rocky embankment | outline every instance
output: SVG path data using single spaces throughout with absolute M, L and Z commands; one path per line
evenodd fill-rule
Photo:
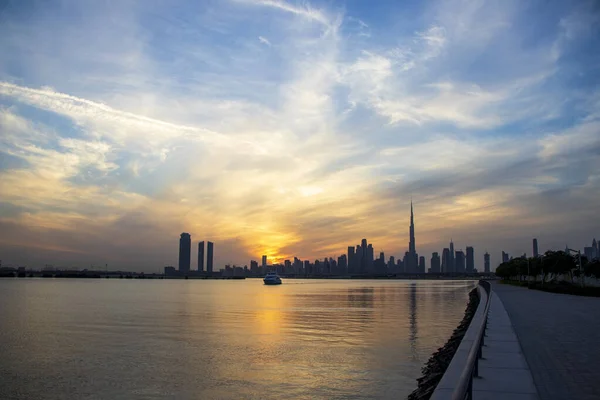
M 429 399 L 443 375 L 451 361 L 462 340 L 476 311 L 479 303 L 479 299 L 476 288 L 469 293 L 469 299 L 464 316 L 461 322 L 445 345 L 437 350 L 430 358 L 426 364 L 422 369 L 423 376 L 417 379 L 418 384 L 418 388 L 408 396 L 408 400 L 422 400 Z

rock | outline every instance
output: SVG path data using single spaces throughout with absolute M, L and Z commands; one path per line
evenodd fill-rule
M 477 294 L 477 289 L 473 289 L 469 294 L 469 300 L 466 308 L 464 317 L 444 346 L 435 351 L 420 372 L 424 375 L 417 379 L 417 388 L 408 396 L 408 400 L 422 400 L 429 399 L 442 377 L 467 330 L 479 304 L 479 298 Z

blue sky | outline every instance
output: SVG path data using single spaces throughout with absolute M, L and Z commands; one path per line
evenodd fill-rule
M 151 271 L 176 262 L 179 232 L 191 232 L 193 240 L 215 240 L 217 264 L 246 264 L 266 253 L 272 258 L 336 256 L 366 236 L 379 251 L 398 256 L 407 250 L 410 197 L 415 201 L 417 250 L 428 258 L 453 238 L 457 249 L 475 245 L 478 265 L 487 249 L 496 265 L 501 249 L 516 255 L 530 250 L 531 238 L 539 237 L 541 249 L 585 246 L 597 235 L 600 185 L 600 9 L 594 1 L 311 1 L 246 0 L 216 1 L 7 1 L 0 4 L 0 179 L 0 248 L 4 262 L 37 266 L 102 264 Z

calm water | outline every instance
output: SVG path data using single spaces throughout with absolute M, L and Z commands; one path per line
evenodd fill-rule
M 413 390 L 423 364 L 433 352 L 444 343 L 463 316 L 468 291 L 475 286 L 475 282 L 285 280 L 282 286 L 264 286 L 260 280 L 240 281 L 1 279 L 0 287 L 0 399 L 127 399 L 134 398 L 221 399 L 313 399 L 317 398 L 360 399 L 403 398 Z

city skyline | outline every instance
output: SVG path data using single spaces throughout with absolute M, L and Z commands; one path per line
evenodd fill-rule
M 241 264 L 264 254 L 276 262 L 297 256 L 313 259 L 345 253 L 346 247 L 366 237 L 387 255 L 403 256 L 411 236 L 406 229 L 411 196 L 418 211 L 417 252 L 429 261 L 432 252 L 442 253 L 450 238 L 475 248 L 477 263 L 487 248 L 495 265 L 502 250 L 514 255 L 531 252 L 531 238 L 539 239 L 540 249 L 589 246 L 589 238 L 600 237 L 597 200 L 600 196 L 600 135 L 598 53 L 592 50 L 600 47 L 599 14 L 594 1 L 556 2 L 537 7 L 521 2 L 437 0 L 366 3 L 339 0 L 179 2 L 176 8 L 167 3 L 35 0 L 3 2 L 0 12 L 0 146 L 0 258 L 14 264 L 82 266 L 93 264 L 148 272 L 179 261 L 174 238 L 184 232 L 216 242 L 214 265 Z M 198 265 L 194 249 L 190 264 Z

